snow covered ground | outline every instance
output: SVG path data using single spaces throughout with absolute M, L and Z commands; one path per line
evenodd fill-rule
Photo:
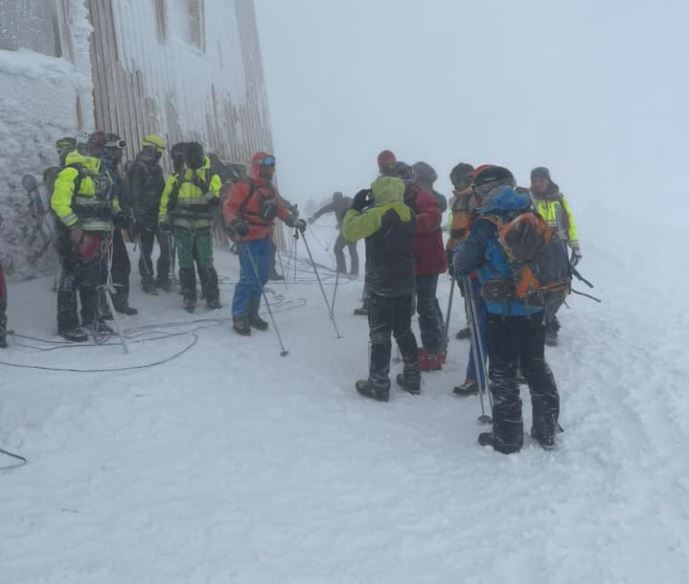
M 222 276 L 223 313 L 182 313 L 178 296 L 143 297 L 133 276 L 133 300 L 142 315 L 124 320 L 127 327 L 157 326 L 131 331 L 132 354 L 124 357 L 118 345 L 38 351 L 16 343 L 51 348 L 47 343 L 11 337 L 12 348 L 0 354 L 2 362 L 72 368 L 119 368 L 162 360 L 197 342 L 178 358 L 158 367 L 102 374 L 53 372 L 0 366 L 0 446 L 29 456 L 29 466 L 0 474 L 0 582 L 16 584 L 59 583 L 398 583 L 679 583 L 689 581 L 689 459 L 686 455 L 689 403 L 686 385 L 689 351 L 687 281 L 670 252 L 687 236 L 664 230 L 627 224 L 630 232 L 607 233 L 592 216 L 579 222 L 588 231 L 581 270 L 596 284 L 603 306 L 573 295 L 562 313 L 561 345 L 547 352 L 562 394 L 562 433 L 558 450 L 549 454 L 529 443 L 520 454 L 506 457 L 476 445 L 478 398 L 456 399 L 450 389 L 463 379 L 469 344 L 452 339 L 446 370 L 425 375 L 422 396 L 395 391 L 389 404 L 372 403 L 356 395 L 352 383 L 367 370 L 367 324 L 350 312 L 358 303 L 362 281 L 345 283 L 338 289 L 336 315 L 343 339 L 337 340 L 313 277 L 300 270 L 298 284 L 271 283 L 280 329 L 290 354 L 282 359 L 272 331 L 243 339 L 231 333 L 229 322 L 193 322 L 227 316 L 238 264 L 234 255 L 218 250 L 216 263 Z M 55 315 L 50 278 L 11 284 L 10 326 L 19 333 L 52 340 Z M 324 263 L 336 231 L 319 223 L 311 229 L 310 245 Z M 460 303 L 455 303 L 451 332 L 464 323 Z M 440 289 L 443 307 L 450 289 L 446 276 Z M 333 290 L 334 276 L 324 273 L 328 294 Z

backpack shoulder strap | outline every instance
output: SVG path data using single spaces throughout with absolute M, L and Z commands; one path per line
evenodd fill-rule
M 237 216 L 241 216 L 245 209 L 248 202 L 257 190 L 257 186 L 251 178 L 247 178 L 237 182 L 246 182 L 249 186 L 249 191 L 247 195 L 242 202 L 238 208 L 237 212 Z

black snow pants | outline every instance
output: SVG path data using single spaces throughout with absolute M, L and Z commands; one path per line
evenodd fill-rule
M 129 280 L 131 269 L 131 265 L 121 229 L 117 228 L 113 231 L 112 252 L 112 262 L 111 271 L 112 279 L 115 290 L 113 301 L 116 309 L 126 308 L 128 306 L 129 292 Z
M 391 333 L 396 338 L 404 364 L 405 384 L 418 386 L 420 373 L 418 367 L 416 338 L 411 328 L 412 304 L 412 296 L 390 297 L 383 297 L 371 292 L 369 302 L 370 354 L 369 381 L 373 386 L 383 391 L 389 390 L 390 386 L 389 374 L 391 354 Z
M 340 232 L 333 248 L 336 260 L 337 271 L 342 274 L 346 274 L 347 272 L 344 252 L 344 248 L 347 247 L 349 252 L 351 265 L 350 266 L 350 275 L 357 276 L 359 272 L 359 260 L 356 243 L 348 242 Z
M 7 320 L 6 312 L 7 308 L 7 288 L 3 266 L 0 263 L 0 347 L 6 346 Z
M 544 358 L 545 330 L 543 312 L 529 317 L 488 315 L 487 336 L 490 366 L 489 373 L 493 398 L 493 420 L 494 448 L 500 452 L 509 453 L 518 451 L 523 443 L 523 430 L 522 407 L 516 375 L 520 365 L 530 390 L 533 414 L 532 435 L 540 437 L 552 437 L 555 433 L 559 416 L 559 396 L 554 377 Z
M 140 249 L 140 254 L 138 265 L 141 281 L 143 286 L 150 286 L 156 283 L 160 285 L 168 284 L 170 280 L 170 265 L 171 261 L 169 240 L 168 235 L 158 229 L 156 219 L 148 218 L 142 222 L 139 233 Z M 160 250 L 155 271 L 152 258 L 154 244 L 157 239 Z
M 443 316 L 437 298 L 437 293 L 438 275 L 423 275 L 421 276 L 416 276 L 416 309 L 418 313 L 422 345 L 429 354 L 436 354 L 442 352 L 445 348 Z

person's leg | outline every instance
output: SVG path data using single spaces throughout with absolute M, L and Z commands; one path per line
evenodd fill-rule
M 544 356 L 545 336 L 546 332 L 542 314 L 527 318 L 522 336 L 521 349 L 521 368 L 528 384 L 531 395 L 533 418 L 531 434 L 545 446 L 553 446 L 559 417 L 559 396 L 554 376 L 547 363 Z
M 344 251 L 343 251 L 346 244 L 346 241 L 341 232 L 335 242 L 333 249 L 336 260 L 336 268 L 337 272 L 343 274 L 347 273 Z
M 417 312 L 419 316 L 419 325 L 421 332 L 421 342 L 427 353 L 432 355 L 436 355 L 442 352 L 444 346 L 443 339 L 443 333 L 442 318 L 437 318 L 440 312 L 437 301 L 436 295 L 438 275 L 416 276 Z
M 378 394 L 382 396 L 389 392 L 390 384 L 389 373 L 391 353 L 391 334 L 395 320 L 396 300 L 371 294 L 369 308 L 370 348 L 369 383 Z
M 348 243 L 348 248 L 350 256 L 350 263 L 351 261 L 350 270 L 350 274 L 353 276 L 358 276 L 359 272 L 359 258 L 356 243 Z
M 217 273 L 213 264 L 213 248 L 212 235 L 210 229 L 201 229 L 194 232 L 194 239 L 195 257 L 197 258 L 198 268 L 206 301 L 209 308 L 214 309 L 220 308 L 219 301 L 219 290 Z
M 272 251 L 273 247 L 270 238 L 253 242 L 252 251 L 259 277 L 254 288 L 249 302 L 248 311 L 249 324 L 255 328 L 262 330 L 268 330 L 268 323 L 259 316 L 259 311 L 262 298 L 262 289 L 266 284 L 270 276 Z
M 138 267 L 141 278 L 142 289 L 148 293 L 155 293 L 155 277 L 152 259 L 153 244 L 155 237 L 155 233 L 144 224 L 139 231 L 140 256 L 138 262 Z
M 8 298 L 7 288 L 3 266 L 0 263 L 0 348 L 7 348 L 7 343 L 6 339 L 7 333 L 7 296 Z
M 260 291 L 254 267 L 256 260 L 254 253 L 255 242 L 251 241 L 249 242 L 242 242 L 238 244 L 238 248 L 240 265 L 240 278 L 235 287 L 232 306 L 232 315 L 234 320 L 248 318 L 249 304 L 255 294 L 256 289 Z
M 521 341 L 524 319 L 520 317 L 499 316 L 490 314 L 488 318 L 487 336 L 490 365 L 490 388 L 493 395 L 493 448 L 504 453 L 516 452 L 522 447 L 523 441 L 522 403 L 519 394 L 519 386 L 516 379 L 521 350 Z
M 129 308 L 129 278 L 131 270 L 131 266 L 121 229 L 115 229 L 113 233 L 112 248 L 112 265 L 111 270 L 113 283 L 116 291 L 114 295 L 113 302 L 117 311 L 127 313 L 131 312 L 135 314 L 135 310 Z
M 157 267 L 156 285 L 160 288 L 166 291 L 170 289 L 170 270 L 171 258 L 170 241 L 167 233 L 163 232 L 158 228 L 156 228 L 155 235 L 160 249 L 160 253 L 157 262 L 156 269 Z
M 418 347 L 416 339 L 411 326 L 411 318 L 413 313 L 411 296 L 403 296 L 395 299 L 395 306 L 393 328 L 393 333 L 397 342 L 404 365 L 404 370 L 402 376 L 404 388 L 413 393 L 418 393 L 420 389 L 420 375 L 418 361 Z
M 180 227 L 174 227 L 174 235 L 178 253 L 178 257 L 180 280 L 185 310 L 193 310 L 197 299 L 196 278 L 194 264 L 194 244 L 192 232 L 186 228 Z
M 560 328 L 560 324 L 557 318 L 557 313 L 566 299 L 566 291 L 550 293 L 546 296 L 545 303 L 544 319 L 545 327 L 545 342 L 550 346 L 556 346 L 558 342 L 558 332 Z

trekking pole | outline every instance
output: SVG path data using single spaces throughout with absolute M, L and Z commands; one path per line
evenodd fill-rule
M 23 466 L 28 464 L 28 459 L 18 454 L 0 448 L 0 454 L 4 455 L 11 458 L 19 461 L 19 462 L 0 467 L 0 471 L 4 471 Z
M 331 308 L 330 312 L 332 318 L 334 313 L 335 303 L 340 278 L 340 274 L 339 269 L 336 273 L 336 277 L 334 289 L 332 298 L 331 303 Z
M 245 241 L 244 245 L 250 259 L 256 280 L 258 283 L 267 309 L 281 348 L 280 356 L 284 357 L 290 354 L 285 348 L 282 339 L 266 294 L 264 285 L 260 277 L 257 265 L 250 247 L 249 243 Z
M 302 233 L 302 239 L 304 243 L 317 279 L 320 288 L 331 320 L 338 339 L 342 338 L 339 332 L 333 312 L 331 308 L 326 294 L 317 268 L 311 252 L 310 247 L 304 233 Z M 298 228 L 295 228 L 295 237 L 298 237 Z
M 484 394 L 487 390 L 487 380 L 485 368 L 485 362 L 482 358 L 482 349 L 480 346 L 480 332 L 478 328 L 478 322 L 477 313 L 470 281 L 468 277 L 464 277 L 464 281 L 469 301 L 468 322 L 470 331 L 474 366 L 478 376 L 479 394 L 481 410 L 481 415 L 477 418 L 477 422 L 481 424 L 489 424 L 493 421 L 486 412 L 484 400 Z
M 293 283 L 296 284 L 297 280 L 297 244 L 298 234 L 295 229 L 295 233 L 293 235 L 292 248 L 293 252 L 292 256 L 293 264 Z
M 120 339 L 123 349 L 125 355 L 129 353 L 129 348 L 121 327 L 114 304 L 113 295 L 115 292 L 115 288 L 112 279 L 113 246 L 112 236 L 111 237 L 108 244 L 108 251 L 107 280 L 104 287 L 106 292 L 105 297 L 113 317 L 113 322 L 115 326 L 116 332 Z

